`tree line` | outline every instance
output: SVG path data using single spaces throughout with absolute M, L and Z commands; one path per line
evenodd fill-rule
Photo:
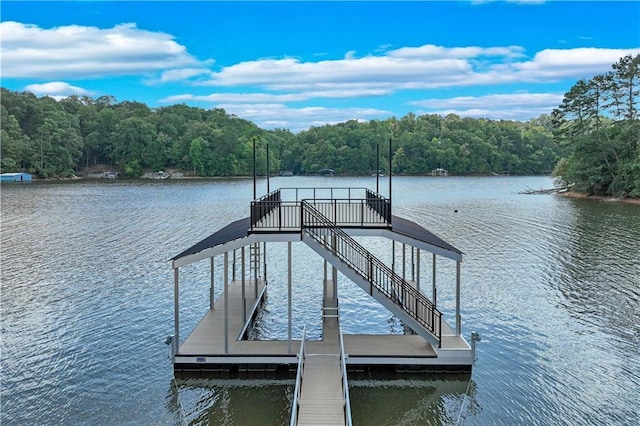
M 194 176 L 247 176 L 253 173 L 253 142 L 257 144 L 256 169 L 261 176 L 267 172 L 266 146 L 270 147 L 268 171 L 275 173 L 286 170 L 298 174 L 314 174 L 327 167 L 342 175 L 364 175 L 374 173 L 378 167 L 387 173 L 390 153 L 393 173 L 412 175 L 428 174 L 435 168 L 445 168 L 452 174 L 501 174 L 524 175 L 553 173 L 561 180 L 575 184 L 576 189 L 595 194 L 640 195 L 640 161 L 638 157 L 638 58 L 625 57 L 613 66 L 613 72 L 587 81 L 581 80 L 566 94 L 562 104 L 550 115 L 544 115 L 526 122 L 465 118 L 452 114 L 444 116 L 430 114 L 418 116 L 412 113 L 400 118 L 362 122 L 353 120 L 333 125 L 313 127 L 295 134 L 286 129 L 265 130 L 250 122 L 219 109 L 204 109 L 180 104 L 151 109 L 143 103 L 127 101 L 119 102 L 109 95 L 96 98 L 73 96 L 60 100 L 1 88 L 1 123 L 0 168 L 2 172 L 28 171 L 42 178 L 74 176 L 93 166 L 103 165 L 128 177 L 139 177 L 146 171 L 177 169 Z
M 550 116 L 543 116 L 525 123 L 515 121 L 462 118 L 453 114 L 445 116 L 408 114 L 401 118 L 363 122 L 353 120 L 342 123 L 311 128 L 296 134 L 286 129 L 266 130 L 220 109 L 204 109 L 181 104 L 152 109 L 139 102 L 117 102 L 108 95 L 96 98 L 72 96 L 58 101 L 50 97 L 38 97 L 28 92 L 14 92 L 3 88 L 1 100 L 2 137 L 1 172 L 28 170 L 41 178 L 73 176 L 86 167 L 105 165 L 118 170 L 130 177 L 139 177 L 146 170 L 180 169 L 194 176 L 245 176 L 253 174 L 253 140 L 257 141 L 257 173 L 266 174 L 266 146 L 269 145 L 269 171 L 287 170 L 297 174 L 313 174 L 327 167 L 340 174 L 361 175 L 374 173 L 378 163 L 388 173 L 389 141 L 392 141 L 392 165 L 394 174 L 427 174 L 436 168 L 446 168 L 453 174 L 531 174 L 550 173 L 558 158 L 558 150 L 552 136 Z
M 557 179 L 566 184 L 574 184 L 576 191 L 594 195 L 640 197 L 640 118 L 638 114 L 638 108 L 640 97 L 640 55 L 633 56 L 629 55 L 620 59 L 609 72 L 595 76 L 589 80 L 580 79 L 565 95 L 561 105 L 552 112 L 553 131 L 554 139 L 558 142 L 561 158 L 553 172 Z

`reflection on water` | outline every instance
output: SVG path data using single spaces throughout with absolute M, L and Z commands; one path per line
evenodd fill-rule
M 168 259 L 247 212 L 253 181 L 239 179 L 189 182 L 91 182 L 20 185 L 2 185 L 1 224 L 1 424 L 114 424 L 149 425 L 186 423 L 193 424 L 287 424 L 293 380 L 218 381 L 204 378 L 179 378 L 175 384 L 164 341 L 173 331 L 173 277 Z M 394 179 L 393 213 L 418 222 L 463 251 L 462 280 L 462 330 L 467 339 L 473 330 L 482 335 L 476 366 L 471 377 L 389 377 L 353 375 L 350 388 L 355 424 L 541 424 L 639 424 L 637 401 L 640 388 L 640 207 L 571 199 L 550 195 L 520 195 L 519 190 L 551 186 L 551 179 L 544 177 L 449 178 L 399 177 Z M 320 338 L 322 261 L 301 244 L 295 244 L 294 250 L 294 337 L 306 326 L 311 338 Z M 399 321 L 342 276 L 338 282 L 344 332 L 401 332 Z M 268 245 L 269 291 L 265 309 L 254 331 L 261 338 L 286 338 L 286 244 Z M 203 262 L 181 268 L 181 335 L 187 336 L 208 307 L 209 265 Z M 438 303 L 451 323 L 455 306 L 455 262 L 438 259 L 437 277 Z M 273 178 L 270 186 L 343 186 L 375 188 L 375 178 Z M 373 239 L 362 243 L 390 264 L 390 243 Z M 423 283 L 431 290 L 431 257 L 422 256 Z M 221 259 L 216 259 L 216 282 L 222 282 Z M 388 193 L 386 180 L 381 180 L 381 193 Z
M 479 412 L 479 406 L 475 396 L 475 385 L 469 374 L 451 375 L 441 378 L 434 374 L 429 374 L 424 377 L 408 374 L 404 378 L 394 377 L 385 378 L 379 372 L 375 377 L 364 379 L 354 374 L 349 383 L 352 408 L 352 417 L 354 424 L 379 425 L 415 425 L 438 424 L 458 424 Z
M 188 424 L 201 425 L 248 425 L 262 424 L 283 425 L 289 423 L 291 402 L 293 398 L 293 380 L 254 380 L 182 379 L 176 380 L 178 392 L 179 403 L 182 410 L 184 422 Z

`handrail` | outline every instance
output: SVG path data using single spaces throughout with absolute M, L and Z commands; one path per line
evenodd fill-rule
M 379 194 L 370 190 L 366 190 L 366 201 L 367 205 L 385 219 L 386 223 L 391 224 L 391 204 L 389 199 L 387 199 Z
M 298 366 L 297 370 L 295 386 L 294 391 L 294 396 L 292 404 L 291 417 L 290 422 L 290 426 L 295 426 L 297 423 L 298 412 L 301 388 L 302 385 L 305 355 L 306 327 L 303 330 L 303 331 L 298 358 Z
M 352 420 L 350 403 L 350 399 L 346 366 L 346 359 L 345 355 L 343 337 L 340 324 L 338 321 L 338 327 L 340 350 L 340 359 L 342 378 L 342 387 L 344 403 L 345 419 L 347 426 L 352 426 Z
M 330 208 L 335 222 L 352 226 L 376 225 L 391 225 L 391 204 L 390 200 L 375 192 L 365 187 L 328 187 L 289 188 L 285 187 L 277 189 L 251 202 L 250 211 L 250 222 L 252 230 L 259 230 L 263 228 L 275 229 L 279 231 L 298 230 L 301 226 L 297 219 L 301 216 L 295 212 L 300 208 L 302 200 L 308 201 L 312 200 L 315 205 L 325 204 L 323 212 Z M 270 215 L 276 208 L 278 214 Z M 354 203 L 358 207 L 355 211 L 353 207 Z
M 370 283 L 370 295 L 374 287 L 394 302 L 426 329 L 434 335 L 441 341 L 441 314 L 433 303 L 396 273 L 323 215 L 308 202 L 304 199 L 302 203 L 301 220 L 302 229 L 319 243 Z M 336 237 L 334 241 L 328 242 L 324 237 L 328 235 Z
M 257 200 L 251 202 L 251 227 L 253 228 L 259 221 L 265 217 L 281 203 L 281 194 L 279 189 L 264 196 Z
M 310 203 L 322 214 L 335 223 L 344 226 L 360 227 L 365 226 L 384 227 L 390 225 L 390 209 L 384 200 L 374 199 L 351 199 L 343 198 L 304 200 Z M 300 217 L 301 202 L 295 201 L 282 201 L 274 197 L 274 199 L 263 200 L 251 202 L 251 231 L 273 230 L 294 232 L 301 230 Z
M 266 200 L 276 192 L 280 192 L 283 201 L 301 201 L 304 199 L 318 199 L 322 198 L 327 199 L 341 198 L 354 199 L 365 199 L 369 193 L 376 194 L 377 198 L 388 201 L 385 197 L 365 187 L 281 187 L 255 201 Z

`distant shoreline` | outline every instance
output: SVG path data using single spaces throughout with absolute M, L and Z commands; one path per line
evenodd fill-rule
M 628 204 L 633 204 L 640 205 L 640 198 L 609 197 L 605 196 L 592 196 L 582 193 L 571 191 L 557 192 L 556 195 L 572 198 L 587 199 L 600 201 L 607 202 L 620 202 Z

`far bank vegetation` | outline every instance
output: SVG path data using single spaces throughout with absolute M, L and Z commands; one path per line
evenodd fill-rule
M 339 175 L 369 175 L 377 170 L 376 151 L 380 152 L 380 170 L 388 174 L 389 141 L 392 140 L 392 166 L 394 174 L 427 175 L 439 167 L 454 175 L 476 174 L 525 175 L 555 173 L 559 181 L 575 184 L 575 189 L 596 194 L 640 197 L 640 160 L 638 156 L 638 56 L 622 58 L 609 74 L 577 83 L 554 112 L 525 122 L 464 118 L 452 114 L 445 116 L 408 114 L 404 117 L 362 122 L 353 120 L 333 125 L 314 127 L 296 134 L 286 129 L 264 130 L 251 122 L 227 113 L 221 109 L 202 109 L 181 104 L 152 109 L 140 102 L 118 102 L 108 95 L 95 98 L 74 96 L 61 100 L 1 88 L 1 172 L 28 171 L 41 178 L 78 176 L 99 165 L 122 176 L 136 178 L 149 171 L 179 170 L 190 176 L 250 176 L 253 171 L 253 139 L 257 141 L 257 173 L 266 174 L 266 146 L 269 146 L 269 170 L 273 173 L 314 174 L 323 169 L 332 169 Z

